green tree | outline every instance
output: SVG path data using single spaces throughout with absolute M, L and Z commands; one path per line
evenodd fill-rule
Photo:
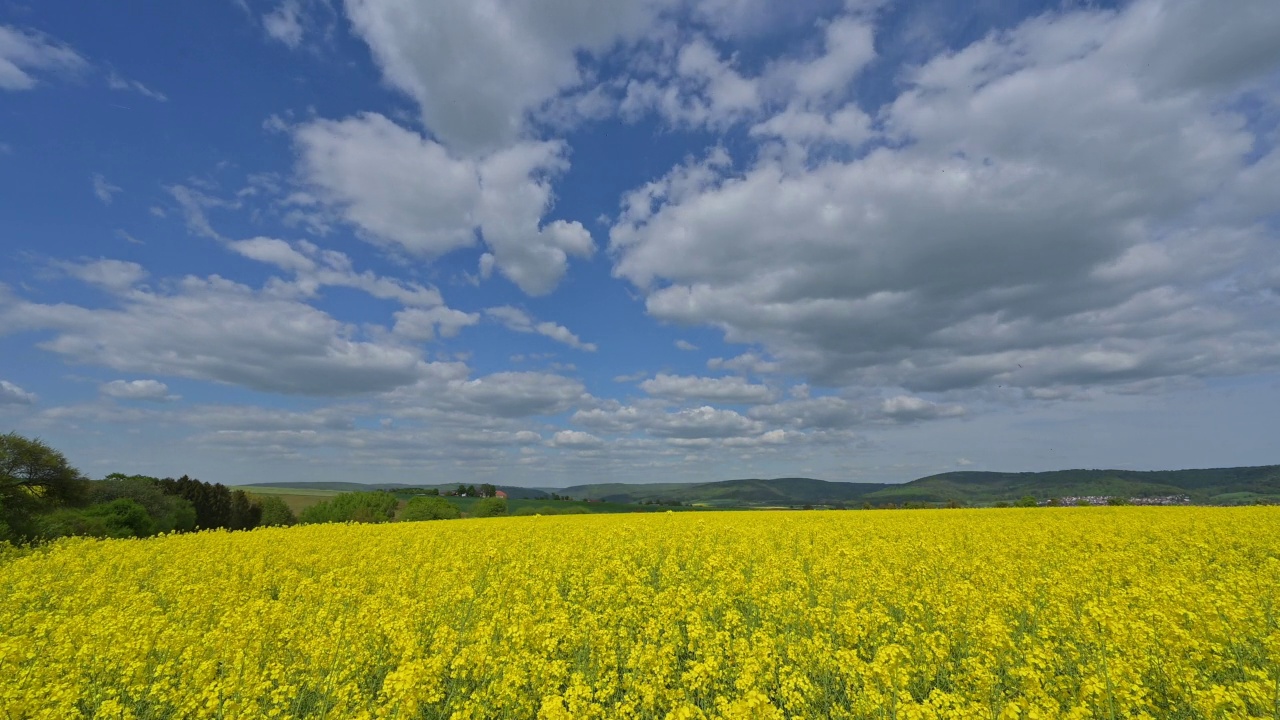
M 472 509 L 472 515 L 475 517 L 491 517 L 506 514 L 508 509 L 507 499 L 494 497 L 482 499 L 475 504 Z
M 297 521 L 297 517 L 281 497 L 273 495 L 263 495 L 255 498 L 261 509 L 260 526 L 287 526 L 294 525 Z
M 40 533 L 43 537 L 52 538 L 70 536 L 84 536 L 108 538 L 147 537 L 156 533 L 156 524 L 144 506 L 133 500 L 126 498 L 119 498 L 110 502 L 93 505 L 86 508 L 61 508 L 39 518 Z
M 169 477 L 159 481 L 159 485 L 164 492 L 186 499 L 194 506 L 196 513 L 196 529 L 227 528 L 231 522 L 231 509 L 232 499 L 230 490 L 222 484 L 212 484 L 194 479 L 185 475 L 175 480 Z
M 87 481 L 78 470 L 71 466 L 63 454 L 39 440 L 28 439 L 13 433 L 0 436 L 0 534 L 0 540 L 33 538 L 39 533 L 35 517 L 41 513 L 62 507 L 73 506 L 84 502 L 87 489 Z
M 393 494 L 383 491 L 355 492 L 342 493 L 330 499 L 307 508 L 300 514 L 299 521 L 305 524 L 333 522 L 360 522 L 377 523 L 391 521 L 399 501 Z
M 231 492 L 231 501 L 227 527 L 232 530 L 245 530 L 257 527 L 261 519 L 262 507 L 253 501 L 245 491 L 238 489 Z
M 416 521 L 456 519 L 461 517 L 460 510 L 448 501 L 436 496 L 418 496 L 409 500 L 406 506 L 397 514 L 397 520 L 404 521 Z
M 1107 497 L 1107 504 L 1111 506 L 1120 506 L 1129 505 L 1130 503 L 1128 498 L 1117 496 Z
M 1030 495 L 1025 495 L 1014 503 L 1014 507 L 1036 507 L 1038 504 L 1035 498 Z
M 492 484 L 486 483 L 481 485 L 479 492 L 481 497 L 496 497 L 497 488 Z
M 130 499 L 144 507 L 154 522 L 156 533 L 175 531 L 192 531 L 196 525 L 195 507 L 186 499 L 165 493 L 157 478 L 140 475 L 127 476 L 120 473 L 113 473 L 103 480 L 90 482 L 87 496 L 90 503 L 95 504 L 108 503 L 117 499 Z

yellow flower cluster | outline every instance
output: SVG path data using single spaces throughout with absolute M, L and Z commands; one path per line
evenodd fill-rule
M 1280 718 L 1280 508 L 1067 508 L 1013 510 L 680 513 L 518 518 L 382 525 L 329 525 L 176 535 L 145 540 L 65 541 L 23 557 L 0 557 L 0 718 L 547 718 L 765 719 L 824 718 Z

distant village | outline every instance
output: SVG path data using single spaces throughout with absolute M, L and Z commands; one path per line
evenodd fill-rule
M 1189 495 L 1167 495 L 1165 496 L 1143 497 L 1125 498 L 1125 504 L 1134 505 L 1147 505 L 1162 506 L 1185 505 L 1192 504 Z M 1056 505 L 1100 505 L 1117 504 L 1114 496 L 1071 496 L 1056 499 Z M 1054 500 L 1039 502 L 1042 507 L 1055 504 Z

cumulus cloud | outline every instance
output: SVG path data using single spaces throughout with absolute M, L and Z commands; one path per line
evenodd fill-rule
M 86 283 L 114 292 L 122 292 L 136 285 L 148 276 L 147 271 L 137 263 L 112 259 L 100 259 L 77 262 L 57 263 L 59 267 L 70 275 Z
M 478 158 L 454 155 L 446 147 L 377 114 L 368 113 L 340 121 L 318 120 L 298 126 L 294 132 L 300 176 L 322 201 L 337 209 L 365 238 L 380 245 L 430 259 L 475 244 L 482 235 L 493 267 L 530 295 L 550 293 L 566 272 L 569 256 L 588 257 L 595 251 L 590 233 L 580 223 L 557 220 L 543 225 L 540 220 L 552 205 L 550 178 L 567 169 L 566 146 L 559 142 L 520 142 Z
M 228 248 L 244 257 L 275 266 L 294 275 L 290 282 L 273 282 L 268 288 L 279 294 L 295 293 L 304 296 L 312 296 L 325 287 L 344 287 L 359 290 L 376 298 L 398 302 L 410 308 L 437 311 L 431 316 L 450 330 L 478 322 L 478 315 L 452 311 L 444 307 L 444 299 L 437 288 L 379 275 L 370 271 L 356 271 L 349 256 L 341 252 L 323 249 L 307 241 L 291 243 L 276 238 L 258 237 L 251 239 L 226 243 Z M 428 316 L 410 313 L 419 320 Z
M 732 61 L 722 58 L 714 46 L 704 39 L 698 37 L 682 48 L 675 59 L 672 78 L 629 81 L 619 110 L 626 116 L 634 118 L 648 111 L 655 111 L 669 123 L 676 126 L 703 127 L 722 129 L 759 111 L 762 101 L 756 79 L 743 77 L 734 67 Z
M 932 59 L 904 75 L 905 89 L 878 113 L 886 141 L 853 157 L 821 155 L 813 162 L 767 152 L 740 171 L 717 149 L 628 194 L 609 236 L 616 274 L 645 292 L 648 312 L 658 320 L 723 328 L 728 342 L 760 343 L 788 369 L 817 384 L 899 387 L 915 393 L 983 386 L 1117 385 L 1157 377 L 1254 373 L 1280 363 L 1274 304 L 1238 305 L 1229 286 L 1263 258 L 1277 260 L 1265 221 L 1280 205 L 1235 184 L 1241 174 L 1266 165 L 1274 155 L 1231 104 L 1275 77 L 1280 47 L 1263 40 L 1279 30 L 1280 16 L 1263 0 L 1242 4 L 1239 13 L 1215 14 L 1193 3 L 1139 0 L 1118 11 L 1051 12 Z M 848 85 L 841 64 L 818 65 L 790 71 L 793 104 L 757 129 L 805 145 L 828 141 L 838 113 L 849 112 L 847 137 L 866 137 L 858 110 L 827 91 Z M 826 53 L 867 60 L 873 56 L 868 34 L 855 22 L 828 29 Z
M 733 411 L 704 405 L 700 407 L 681 410 L 676 412 L 657 415 L 650 419 L 645 429 L 651 435 L 664 438 L 695 439 L 726 438 L 758 434 L 764 430 L 763 424 Z
M 296 48 L 301 44 L 303 36 L 302 8 L 298 0 L 285 0 L 275 9 L 264 16 L 262 20 L 264 29 L 268 36 L 292 49 Z
M 0 25 L 0 90 L 29 90 L 38 84 L 37 77 L 42 73 L 75 73 L 88 67 L 87 61 L 73 49 L 38 32 Z
M 469 154 L 486 154 L 521 140 L 529 111 L 586 81 L 578 55 L 604 52 L 649 30 L 664 7 L 676 5 L 675 0 L 632 0 L 603 4 L 589 0 L 570 0 L 552 5 L 457 0 L 423 3 L 412 0 L 350 0 L 345 7 L 356 34 L 368 44 L 386 82 L 418 102 L 423 123 L 448 146 Z
M 492 319 L 501 323 L 510 330 L 522 333 L 535 333 L 584 351 L 595 352 L 597 348 L 596 344 L 582 342 L 579 337 L 563 326 L 547 321 L 537 322 L 521 309 L 511 306 L 500 306 L 486 309 L 485 314 Z
M 163 290 L 125 289 L 116 297 L 116 307 L 89 308 L 72 304 L 44 304 L 12 299 L 0 302 L 0 329 L 51 329 L 55 336 L 39 346 L 71 361 L 142 374 L 170 375 L 233 384 L 267 392 L 333 396 L 392 389 L 415 382 L 425 370 L 418 354 L 399 345 L 358 339 L 356 329 L 305 303 L 253 289 L 217 276 L 207 278 L 185 277 Z
M 36 402 L 37 396 L 33 393 L 27 391 L 15 384 L 4 380 L 0 380 L 0 405 L 30 405 Z
M 99 389 L 102 394 L 113 398 L 134 400 L 169 401 L 179 399 L 174 395 L 170 394 L 168 386 L 160 381 L 151 379 L 130 381 L 122 380 L 115 380 L 101 385 Z
M 574 450 L 589 450 L 601 448 L 606 444 L 602 439 L 589 433 L 572 430 L 562 430 L 556 432 L 548 443 L 553 447 Z
M 574 413 L 571 418 L 572 423 L 603 433 L 624 434 L 640 431 L 655 438 L 687 440 L 755 436 L 769 429 L 764 423 L 731 410 L 705 405 L 672 411 L 666 410 L 659 404 L 638 403 L 634 405 L 618 405 L 610 407 L 584 408 Z
M 580 381 L 549 373 L 525 372 L 501 372 L 474 379 L 450 381 L 446 387 L 447 395 L 442 399 L 450 408 L 501 417 L 525 417 L 539 415 L 554 415 L 571 409 L 587 397 L 586 390 Z
M 736 404 L 754 404 L 768 402 L 774 398 L 774 392 L 765 385 L 750 383 L 739 377 L 728 377 L 716 378 L 659 374 L 653 378 L 642 382 L 640 386 L 643 391 L 652 396 L 683 402 L 692 401 L 706 401 Z
M 683 339 L 679 339 L 674 342 L 676 348 L 683 351 L 694 351 L 698 350 L 698 346 L 690 342 Z
M 951 404 L 938 404 L 919 397 L 899 395 L 884 400 L 880 406 L 880 411 L 883 416 L 891 420 L 899 422 L 905 422 L 946 417 L 956 417 L 966 413 L 962 406 Z
M 417 308 L 409 308 L 395 313 L 394 334 L 416 341 L 428 341 L 438 337 L 454 337 L 465 327 L 479 323 L 479 313 L 469 313 L 440 306 L 427 309 Z
M 780 364 L 774 361 L 766 360 L 756 353 L 748 352 L 732 358 L 712 358 L 707 361 L 707 368 L 714 370 L 729 370 L 742 373 L 759 375 L 775 373 L 780 370 Z

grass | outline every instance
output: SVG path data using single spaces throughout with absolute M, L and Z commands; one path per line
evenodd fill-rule
M 263 496 L 268 495 L 279 497 L 296 515 L 308 508 L 338 494 L 336 491 L 253 486 L 251 487 L 235 487 L 231 489 L 241 489 L 252 495 L 258 495 Z

